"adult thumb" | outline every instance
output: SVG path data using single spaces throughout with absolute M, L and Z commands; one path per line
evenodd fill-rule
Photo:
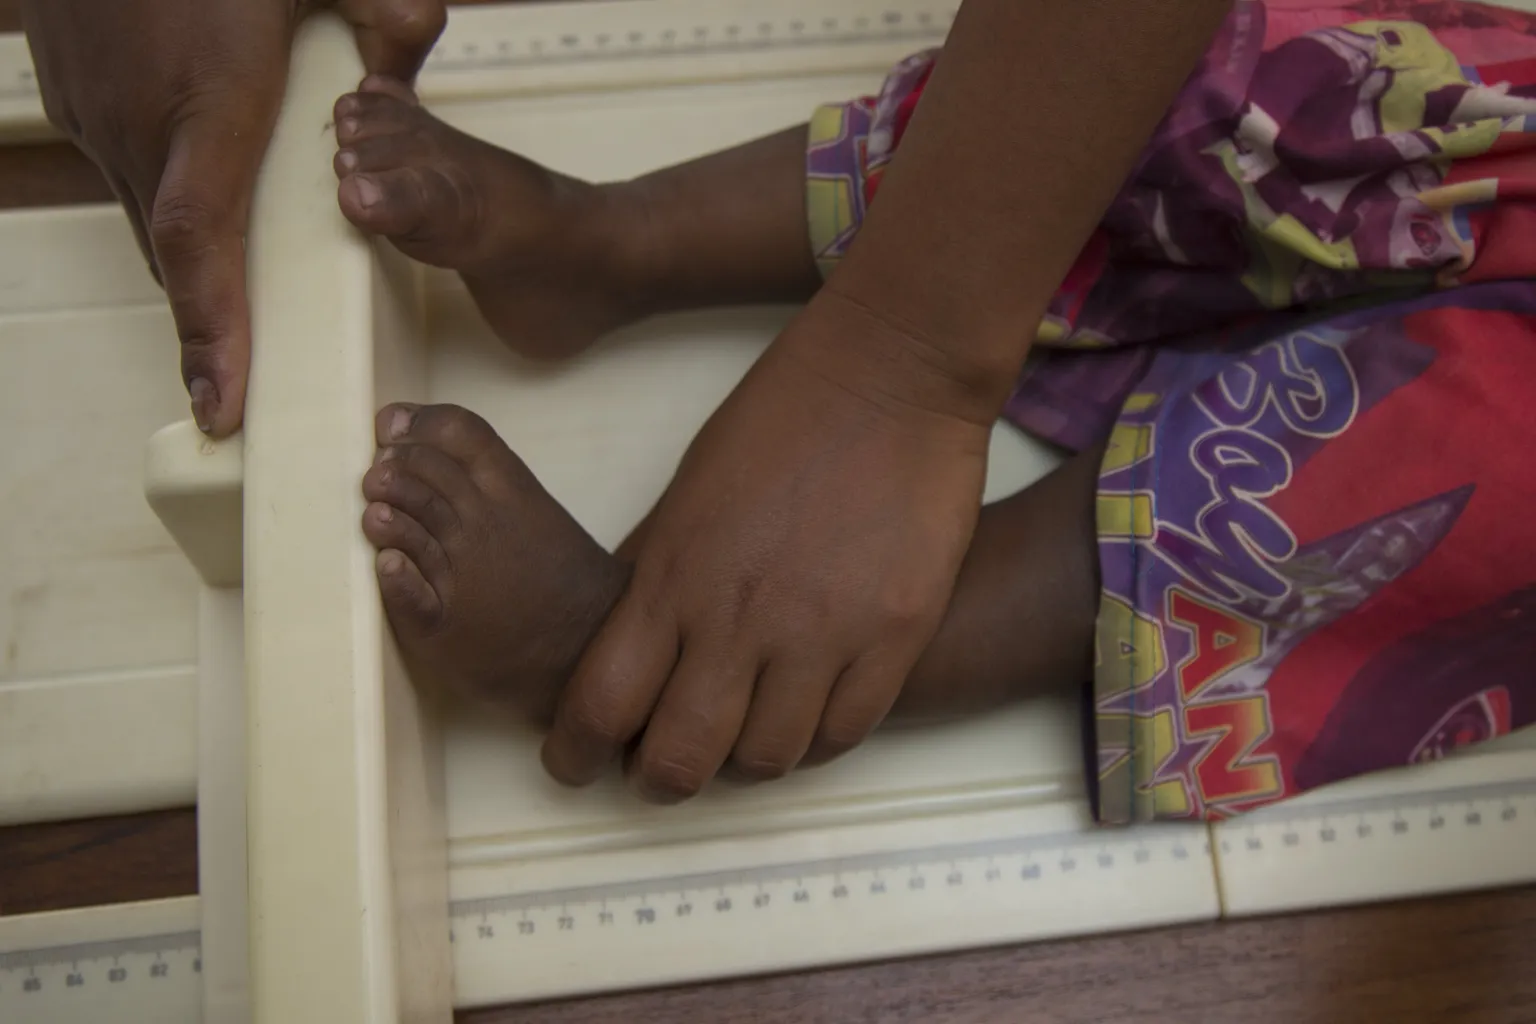
M 149 235 L 180 341 L 182 371 L 199 429 L 217 438 L 237 431 L 242 421 L 250 352 L 249 306 L 247 297 L 245 240 L 254 185 L 271 130 L 233 133 L 217 112 L 185 118 L 171 137 L 165 168 L 150 212 Z

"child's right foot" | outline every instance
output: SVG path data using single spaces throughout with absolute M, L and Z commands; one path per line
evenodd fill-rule
M 578 353 L 602 335 L 643 315 L 646 289 L 639 277 L 650 263 L 646 217 L 621 189 L 605 188 L 567 178 L 447 126 L 420 107 L 410 89 L 398 82 L 375 75 L 335 104 L 340 207 L 350 221 L 365 232 L 385 237 L 412 259 L 458 272 L 493 330 L 514 350 L 531 357 L 558 358 Z

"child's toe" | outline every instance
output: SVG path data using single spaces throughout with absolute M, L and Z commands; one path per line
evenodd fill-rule
M 487 454 L 506 447 L 494 430 L 483 418 L 461 407 L 450 405 L 424 406 L 411 414 L 403 438 L 412 443 L 427 445 L 449 456 L 463 466 L 472 466 Z M 392 429 L 401 421 L 391 419 Z
M 405 132 L 412 128 L 421 113 L 413 104 L 405 103 L 392 96 L 373 93 L 350 93 L 339 98 L 332 109 L 338 144 L 349 145 L 366 139 Z
M 340 177 L 356 173 L 364 174 L 390 171 L 404 167 L 419 166 L 427 162 L 430 157 L 424 139 L 409 132 L 363 139 L 339 149 L 333 161 L 335 170 Z
M 376 74 L 365 78 L 359 86 L 359 92 L 365 95 L 381 95 L 390 97 L 412 106 L 419 105 L 419 99 L 409 85 L 391 76 Z
M 380 552 L 376 559 L 376 570 L 382 599 L 392 625 L 398 631 L 410 631 L 418 635 L 430 633 L 441 620 L 444 606 L 439 595 L 428 583 L 417 564 L 399 549 L 387 549 Z
M 411 247 L 406 253 L 424 258 L 453 238 L 461 223 L 473 217 L 472 204 L 459 186 L 439 169 L 428 166 L 411 165 L 368 172 L 346 172 L 340 183 L 338 197 L 343 212 L 352 223 L 367 232 L 387 236 L 398 244 Z
M 442 543 L 447 543 L 458 534 L 462 522 L 458 512 L 447 498 L 400 461 L 386 458 L 372 466 L 363 477 L 362 494 L 370 502 L 386 505 L 411 517 Z

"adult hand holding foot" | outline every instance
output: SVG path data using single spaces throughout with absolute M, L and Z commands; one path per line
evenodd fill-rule
M 562 699 L 543 753 L 547 771 L 568 785 L 590 783 L 626 750 L 633 750 L 629 771 L 643 797 L 660 802 L 689 798 L 724 767 L 756 780 L 836 756 L 858 744 L 885 716 L 940 622 L 978 518 L 990 425 L 1007 399 L 1049 300 L 1230 5 L 1224 0 L 1098 0 L 1077 4 L 1006 0 L 965 0 L 942 56 L 855 243 L 827 285 L 762 358 L 693 443 L 640 544 L 631 584 L 583 657 Z
M 22 15 L 48 117 L 100 167 L 124 207 L 150 267 L 166 290 L 180 338 L 182 371 L 198 426 L 214 436 L 228 436 L 241 425 L 249 355 L 249 331 L 244 243 L 255 179 L 281 105 L 294 26 L 311 7 L 335 6 L 355 28 L 362 56 L 369 70 L 410 79 L 444 26 L 444 0 L 340 0 L 333 4 L 295 0 L 22 0 Z

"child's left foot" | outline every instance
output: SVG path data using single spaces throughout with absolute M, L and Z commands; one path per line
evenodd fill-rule
M 423 109 L 406 85 L 374 75 L 335 105 L 340 206 L 349 220 L 366 233 L 383 236 L 412 259 L 458 272 L 490 325 L 507 345 L 525 355 L 548 358 L 573 355 L 606 333 L 639 317 L 646 290 L 637 278 L 648 264 L 648 225 L 642 211 L 631 209 L 622 190 L 591 185 L 554 173 L 523 158 L 451 128 Z
M 383 603 L 398 641 L 413 666 L 478 703 L 519 712 L 540 725 L 551 721 L 560 693 L 628 583 L 630 564 L 604 551 L 549 494 L 484 420 L 456 406 L 392 405 L 381 410 L 376 421 L 378 457 L 363 479 L 365 534 L 378 550 L 377 569 Z M 937 717 L 981 711 L 1085 678 L 1090 669 L 1097 596 L 1093 502 L 1099 454 L 1088 451 L 1017 496 L 985 507 L 942 628 L 907 682 L 896 712 L 901 716 Z
M 540 485 L 531 472 L 482 419 L 457 407 L 393 405 L 382 410 L 375 421 L 379 456 L 364 478 L 364 532 L 376 548 L 379 585 L 389 621 L 408 660 L 441 683 L 479 703 L 517 711 L 539 723 L 549 722 L 558 696 L 583 651 L 622 592 L 628 577 L 628 567 L 602 549 Z

